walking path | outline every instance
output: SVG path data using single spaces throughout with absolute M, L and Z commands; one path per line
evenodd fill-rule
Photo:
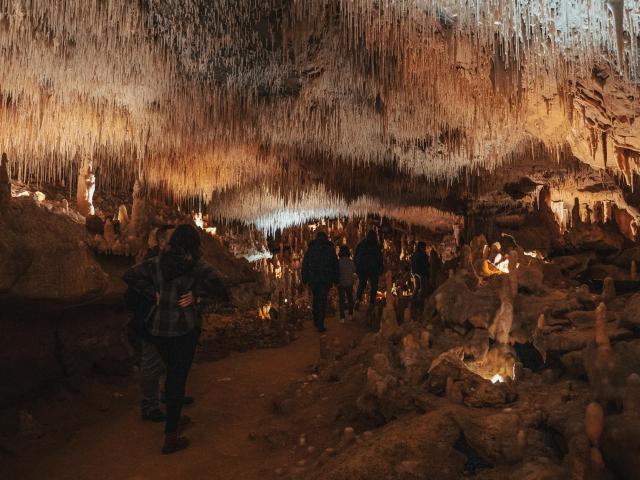
M 194 365 L 188 384 L 188 393 L 196 398 L 196 403 L 184 411 L 194 421 L 185 433 L 192 440 L 188 450 L 164 457 L 159 453 L 163 437 L 163 424 L 143 423 L 139 417 L 137 388 L 132 379 L 121 389 L 105 413 L 94 408 L 83 425 L 63 435 L 59 432 L 47 435 L 11 461 L 9 479 L 86 480 L 110 479 L 151 480 L 173 479 L 246 480 L 270 478 L 276 468 L 286 462 L 287 450 L 271 448 L 251 438 L 251 434 L 273 420 L 272 399 L 292 382 L 308 375 L 308 369 L 319 357 L 319 335 L 307 324 L 300 338 L 286 347 L 233 354 L 219 361 Z M 335 320 L 328 320 L 329 336 L 338 336 L 345 345 L 363 335 L 363 329 L 354 325 L 341 325 Z M 74 408 L 73 403 L 81 400 L 73 398 L 63 408 Z

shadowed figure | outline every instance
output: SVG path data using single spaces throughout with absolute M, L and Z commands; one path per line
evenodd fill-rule
M 148 299 L 155 299 L 155 303 L 145 323 L 145 328 L 149 335 L 149 341 L 157 348 L 165 363 L 167 371 L 165 389 L 167 409 L 166 413 L 165 440 L 162 453 L 169 454 L 188 447 L 189 440 L 179 436 L 178 431 L 184 399 L 185 386 L 192 364 L 202 324 L 201 313 L 202 300 L 207 299 L 229 300 L 228 294 L 219 275 L 212 266 L 201 260 L 200 234 L 192 225 L 180 225 L 175 230 L 169 241 L 169 248 L 157 257 L 145 261 L 133 267 L 125 273 L 124 279 L 128 286 Z M 189 418 L 183 417 L 185 424 Z
M 382 248 L 378 240 L 377 233 L 371 229 L 363 241 L 358 244 L 355 253 L 355 261 L 356 269 L 359 279 L 359 283 L 356 301 L 356 310 L 358 309 L 367 285 L 370 284 L 370 308 L 375 305 L 379 281 L 379 277 L 384 271 L 384 264 Z
M 303 259 L 302 272 L 302 280 L 304 284 L 309 286 L 311 290 L 313 299 L 312 306 L 314 326 L 321 333 L 326 331 L 325 320 L 328 296 L 331 287 L 339 282 L 339 268 L 338 261 L 333 243 L 329 241 L 327 234 L 323 231 L 319 231 L 315 240 L 311 241 Z

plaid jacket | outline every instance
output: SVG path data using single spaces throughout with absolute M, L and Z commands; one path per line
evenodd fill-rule
M 228 295 L 220 276 L 212 266 L 203 261 L 199 262 L 189 274 L 178 277 L 170 281 L 164 281 L 160 267 L 160 257 L 155 257 L 132 267 L 125 274 L 123 278 L 129 287 L 149 299 L 153 299 L 155 304 L 146 321 L 146 327 L 150 336 L 171 337 L 184 335 L 194 329 L 201 327 L 201 312 L 198 304 L 183 308 L 178 305 L 180 297 L 191 290 L 195 298 L 228 300 Z

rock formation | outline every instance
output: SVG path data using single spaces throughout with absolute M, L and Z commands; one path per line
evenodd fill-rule
M 9 168 L 7 155 L 4 152 L 0 161 L 0 206 L 5 206 L 10 202 L 11 198 L 11 183 L 8 168 Z
M 78 175 L 77 200 L 77 204 L 78 212 L 85 217 L 95 214 L 95 209 L 93 203 L 93 196 L 95 192 L 96 184 L 96 177 L 93 168 L 93 162 L 89 160 L 85 160 L 83 163 Z

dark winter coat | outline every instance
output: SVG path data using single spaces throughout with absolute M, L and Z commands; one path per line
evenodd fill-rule
M 306 253 L 303 260 L 302 271 L 302 279 L 303 283 L 312 287 L 319 285 L 330 285 L 339 283 L 339 267 L 338 260 L 333 243 L 329 241 L 327 237 L 320 237 L 310 242 Z
M 429 281 L 430 271 L 430 265 L 428 256 L 425 251 L 417 250 L 412 257 L 412 273 L 420 276 L 427 281 Z
M 367 276 L 380 276 L 384 271 L 384 264 L 382 248 L 377 239 L 368 237 L 359 243 L 356 249 L 354 258 L 357 272 L 360 277 Z

